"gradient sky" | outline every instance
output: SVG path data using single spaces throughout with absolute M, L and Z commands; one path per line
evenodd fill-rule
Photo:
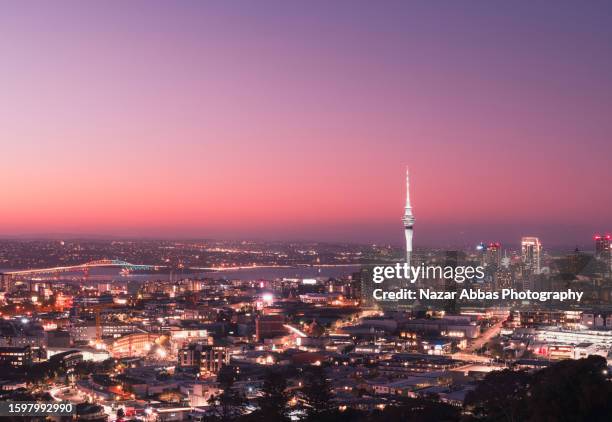
M 594 231 L 612 231 L 612 3 L 543 1 L 305 2 L 62 2 L 4 2 L 0 14 L 0 195 L 0 236 L 59 233 L 138 236 L 338 240 L 401 243 L 405 166 L 412 168 L 415 244 L 443 246 L 489 240 L 517 243 L 520 235 L 539 235 L 546 244 L 589 244 Z

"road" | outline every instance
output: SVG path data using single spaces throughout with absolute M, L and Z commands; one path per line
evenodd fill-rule
M 65 386 L 59 386 L 55 385 L 49 389 L 49 393 L 54 400 L 57 401 L 69 402 L 75 404 L 75 405 L 87 401 L 87 396 L 81 392 L 78 388 L 73 388 Z M 106 414 L 109 415 L 109 420 L 113 421 L 117 419 L 116 410 L 111 407 L 107 402 L 101 401 L 97 401 L 96 403 L 102 406 Z
M 498 335 L 501 330 L 503 323 L 505 319 L 503 319 L 498 322 L 487 329 L 483 334 L 473 341 L 468 344 L 468 346 L 464 352 L 471 353 L 479 349 L 483 346 L 490 341 L 490 339 Z
M 452 355 L 453 358 L 458 360 L 480 362 L 489 362 L 492 358 L 474 354 L 475 351 L 481 348 L 493 338 L 498 335 L 506 318 L 501 318 L 499 321 L 490 327 L 476 339 L 468 343 L 468 345 L 465 350 L 456 353 Z

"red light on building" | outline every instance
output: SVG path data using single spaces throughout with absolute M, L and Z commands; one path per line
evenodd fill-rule
M 602 259 L 609 262 L 611 257 L 610 253 L 611 249 L 611 238 L 610 234 L 601 235 L 597 233 L 594 238 L 595 246 L 595 258 Z

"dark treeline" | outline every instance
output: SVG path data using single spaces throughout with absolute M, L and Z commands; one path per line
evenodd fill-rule
M 207 417 L 209 421 L 251 422 L 260 421 L 290 421 L 289 412 L 298 409 L 301 420 L 308 422 L 369 422 L 409 420 L 419 422 L 431 421 L 442 422 L 506 421 L 511 422 L 551 421 L 594 422 L 612 420 L 612 383 L 609 379 L 605 359 L 596 355 L 585 359 L 562 361 L 534 373 L 507 370 L 490 372 L 466 398 L 463 408 L 453 406 L 437 401 L 435 397 L 416 399 L 405 398 L 395 404 L 369 412 L 352 409 L 341 410 L 333 398 L 331 386 L 320 366 L 305 369 L 303 385 L 298 391 L 288 395 L 286 379 L 280 372 L 271 370 L 266 374 L 261 396 L 253 403 L 249 403 L 232 385 L 236 379 L 230 372 L 220 374 L 219 380 L 224 391 L 213 400 L 214 415 Z M 249 407 L 255 405 L 255 410 Z

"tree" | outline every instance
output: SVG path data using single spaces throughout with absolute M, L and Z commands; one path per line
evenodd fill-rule
M 242 393 L 232 386 L 237 378 L 235 368 L 228 366 L 222 367 L 217 376 L 217 380 L 220 386 L 223 390 L 221 394 L 215 397 L 211 397 L 211 401 L 213 404 L 215 414 L 223 421 L 230 421 L 244 414 L 246 403 L 246 399 Z
M 368 422 L 408 421 L 415 422 L 457 422 L 461 419 L 460 409 L 454 406 L 428 399 L 419 399 L 405 398 L 401 404 L 387 406 L 381 411 L 376 411 L 367 418 Z
M 612 385 L 607 379 L 607 363 L 605 358 L 598 356 L 590 356 L 586 359 L 561 361 L 536 373 L 533 378 L 533 382 L 528 403 L 529 417 L 530 421 L 552 420 L 557 421 L 587 421 L 591 422 L 600 421 L 608 421 L 612 419 Z
M 468 410 L 472 410 L 475 416 L 482 420 L 499 421 L 565 421 L 588 422 L 609 421 L 612 414 L 612 386 L 606 378 L 607 374 L 606 360 L 599 356 L 591 356 L 585 359 L 561 361 L 532 375 L 522 371 L 513 372 L 509 370 L 491 372 L 478 384 L 477 388 L 466 397 L 465 404 Z
M 490 372 L 477 386 L 475 390 L 468 393 L 465 400 L 465 404 L 476 416 L 484 418 L 488 420 L 499 420 L 511 422 L 526 419 L 527 415 L 525 403 L 527 399 L 527 392 L 531 377 L 526 371 L 513 371 L 506 369 L 507 370 Z
M 257 399 L 259 410 L 253 415 L 258 420 L 283 421 L 289 420 L 287 413 L 287 403 L 289 398 L 286 391 L 287 385 L 286 380 L 279 371 L 269 370 L 265 376 L 264 383 L 262 389 L 262 396 Z
M 333 408 L 331 385 L 327 379 L 323 368 L 319 366 L 313 366 L 306 371 L 304 379 L 304 385 L 301 390 L 306 410 L 307 420 L 320 421 L 329 416 Z
M 222 366 L 217 375 L 217 381 L 221 387 L 224 389 L 231 386 L 238 378 L 236 368 L 232 366 Z
M 223 421 L 230 420 L 236 417 L 240 416 L 244 413 L 246 405 L 246 399 L 241 393 L 241 392 L 233 388 L 229 387 L 222 392 L 218 397 L 221 412 L 220 416 Z

